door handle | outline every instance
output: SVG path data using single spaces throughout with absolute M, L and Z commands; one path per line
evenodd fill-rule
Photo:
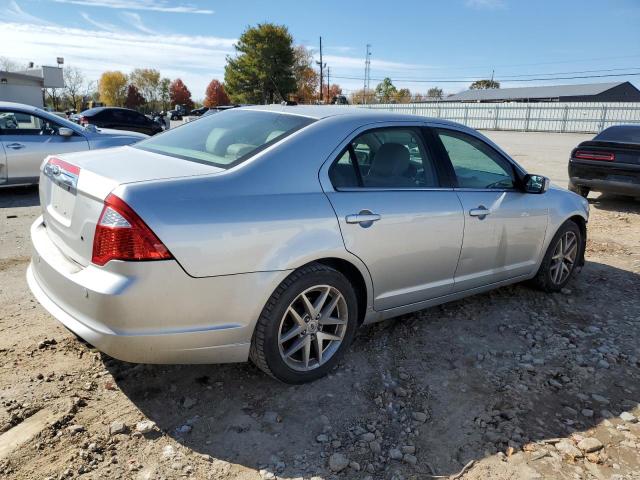
M 372 223 L 381 219 L 381 217 L 379 214 L 375 214 L 367 210 L 363 210 L 357 214 L 353 214 L 347 215 L 345 219 L 346 223 L 353 224 L 361 224 L 359 225 L 366 228 L 374 224 Z
M 469 210 L 469 215 L 472 216 L 477 217 L 482 220 L 483 219 L 492 212 L 484 206 L 482 205 L 481 205 L 476 208 L 472 209 Z
M 17 150 L 21 149 L 25 147 L 25 145 L 20 143 L 14 142 L 16 143 L 11 143 L 6 145 L 6 147 L 12 149 Z

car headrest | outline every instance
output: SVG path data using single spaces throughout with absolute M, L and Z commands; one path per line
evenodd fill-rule
M 384 143 L 379 149 L 375 155 L 372 162 L 369 175 L 382 176 L 398 176 L 403 174 L 409 168 L 410 162 L 410 156 L 409 151 L 404 145 L 396 143 Z

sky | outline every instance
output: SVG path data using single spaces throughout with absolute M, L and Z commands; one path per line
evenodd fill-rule
M 331 82 L 340 84 L 346 93 L 363 87 L 365 44 L 371 44 L 371 87 L 375 86 L 383 77 L 390 77 L 396 86 L 420 92 L 439 85 L 447 94 L 465 90 L 474 79 L 495 77 L 505 87 L 620 81 L 628 80 L 640 87 L 640 0 L 424 0 L 402 1 L 349 0 L 312 2 L 304 0 L 0 0 L 0 55 L 22 63 L 32 61 L 39 65 L 55 65 L 55 57 L 64 57 L 65 64 L 81 68 L 89 79 L 96 80 L 103 71 L 117 69 L 127 73 L 136 68 L 156 68 L 166 77 L 183 79 L 195 99 L 203 99 L 207 83 L 214 78 L 223 80 L 226 57 L 234 54 L 235 39 L 249 26 L 269 22 L 287 25 L 296 44 L 306 45 L 318 54 L 319 36 L 323 37 L 323 59 L 330 68 Z M 613 74 L 621 76 L 583 79 L 556 79 L 552 78 Z M 516 81 L 529 78 L 537 80 L 524 82 Z

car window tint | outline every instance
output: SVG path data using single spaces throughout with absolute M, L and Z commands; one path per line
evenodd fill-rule
M 0 134 L 9 135 L 52 135 L 57 134 L 59 126 L 54 122 L 42 118 L 38 116 L 16 111 L 0 111 Z
M 437 129 L 437 133 L 449 157 L 457 178 L 458 187 L 462 188 L 483 189 L 508 189 L 515 187 L 511 165 L 486 143 L 470 135 L 451 130 Z
M 336 189 L 345 188 L 354 188 L 359 187 L 359 179 L 353 164 L 350 151 L 347 149 L 332 166 L 329 173 L 332 184 Z
M 261 111 L 245 110 L 228 110 L 215 115 L 209 116 L 167 131 L 160 136 L 150 138 L 139 143 L 135 147 L 193 161 L 210 164 L 223 168 L 229 168 L 249 158 L 259 151 L 315 121 L 303 116 Z
M 371 131 L 360 135 L 351 142 L 351 151 L 354 158 L 349 157 L 349 164 L 344 155 L 331 167 L 330 175 L 335 188 L 354 187 L 360 186 L 366 188 L 408 188 L 437 187 L 438 183 L 434 164 L 422 142 L 419 130 L 411 128 L 385 128 Z

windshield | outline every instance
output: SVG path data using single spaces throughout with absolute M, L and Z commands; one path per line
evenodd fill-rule
M 134 147 L 141 149 L 207 164 L 226 169 L 238 164 L 254 155 L 261 150 L 313 122 L 310 118 L 295 115 L 247 110 L 230 110 L 202 118 L 139 143 Z

